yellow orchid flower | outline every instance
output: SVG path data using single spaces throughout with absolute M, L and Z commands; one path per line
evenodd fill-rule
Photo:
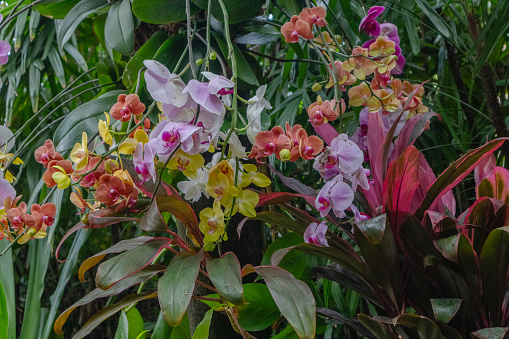
M 134 135 L 134 139 L 138 141 L 138 142 L 142 142 L 144 144 L 148 143 L 150 139 L 149 139 L 148 135 L 144 130 L 140 129 L 139 129 L 135 131 Z
M 12 184 L 16 179 L 12 174 L 11 172 L 7 170 L 4 174 L 4 179 L 5 179 L 10 183 Z
M 200 154 L 190 155 L 179 149 L 176 153 L 174 157 L 170 160 L 167 166 L 170 169 L 176 170 L 177 169 L 181 170 L 188 178 L 196 178 L 197 170 L 203 166 L 205 162 L 204 157 Z
M 199 227 L 201 232 L 205 235 L 204 240 L 205 243 L 215 242 L 222 238 L 227 241 L 227 236 L 225 232 L 224 214 L 219 201 L 215 200 L 212 208 L 206 208 L 201 211 L 199 215 L 200 219 Z
M 259 187 L 265 187 L 270 185 L 271 181 L 268 177 L 261 173 L 257 172 L 257 168 L 256 165 L 250 164 L 244 164 L 243 166 L 245 171 L 247 172 L 242 175 L 242 180 L 241 187 L 243 188 L 248 186 L 252 183 Z
M 127 138 L 119 145 L 118 150 L 118 152 L 122 154 L 130 154 L 134 153 L 135 149 L 139 142 L 136 139 L 132 138 Z
M 228 200 L 225 205 L 225 209 L 226 215 L 234 215 L 238 211 L 245 216 L 250 217 L 255 217 L 256 215 L 255 207 L 257 206 L 259 201 L 259 197 L 257 193 L 253 191 L 249 190 L 240 190 L 238 194 L 235 198 L 231 197 Z
M 52 166 L 58 170 L 58 171 L 52 174 L 52 176 L 53 180 L 57 183 L 57 187 L 60 189 L 64 189 L 68 187 L 71 183 L 71 179 L 69 177 L 66 173 L 64 169 L 60 166 L 54 165 L 56 166 Z
M 88 162 L 88 157 L 89 153 L 88 148 L 88 138 L 86 132 L 82 132 L 82 143 L 76 143 L 73 148 L 71 152 L 71 159 L 76 165 L 76 169 L 77 171 L 81 170 L 87 166 Z
M 228 200 L 229 196 L 236 196 L 239 191 L 235 186 L 231 185 L 227 177 L 220 171 L 216 176 L 210 176 L 209 174 L 209 179 L 206 186 L 206 189 L 210 196 L 214 198 L 218 198 L 224 204 Z
M 111 134 L 109 130 L 110 121 L 110 117 L 105 111 L 104 113 L 106 116 L 106 121 L 100 120 L 99 121 L 98 128 L 100 136 L 101 136 L 105 143 L 111 146 L 113 142 L 113 139 Z
M 229 183 L 233 185 L 235 173 L 231 165 L 227 160 L 223 160 L 214 166 L 209 170 L 209 179 L 215 177 L 220 173 L 224 174 L 228 180 Z

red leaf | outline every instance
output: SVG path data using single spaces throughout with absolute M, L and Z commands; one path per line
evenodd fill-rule
M 418 164 L 420 153 L 414 146 L 409 146 L 402 155 L 389 166 L 388 172 L 384 182 L 384 204 L 385 208 L 388 213 L 395 234 L 397 234 L 405 216 L 410 210 L 413 195 L 419 184 L 417 173 L 418 171 Z

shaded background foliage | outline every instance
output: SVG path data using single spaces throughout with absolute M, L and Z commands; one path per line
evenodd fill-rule
M 76 127 L 64 118 L 82 104 L 114 90 L 133 90 L 143 60 L 153 58 L 173 69 L 186 47 L 185 0 L 127 0 L 112 2 L 105 0 L 2 1 L 0 9 L 6 23 L 10 13 L 19 15 L 1 27 L 0 38 L 10 42 L 13 48 L 7 64 L 1 67 L 0 120 L 14 131 L 18 131 L 18 146 L 24 143 L 23 166 L 10 169 L 17 176 L 16 190 L 36 202 L 47 194 L 41 183 L 42 167 L 36 166 L 32 155 L 35 148 L 54 135 L 56 129 L 71 136 L 60 147 L 66 149 L 78 139 L 77 129 L 96 124 L 96 117 L 109 110 L 105 105 L 94 107 L 89 120 Z M 328 8 L 327 20 L 347 45 L 353 46 L 366 39 L 358 34 L 358 24 L 368 8 L 374 4 L 386 6 L 384 21 L 397 23 L 403 51 L 407 61 L 405 74 L 413 83 L 426 81 L 425 103 L 442 117 L 431 122 L 431 129 L 420 138 L 417 145 L 437 174 L 466 151 L 498 136 L 507 136 L 509 65 L 509 1 L 474 1 L 454 0 L 446 1 L 408 0 L 366 1 L 330 0 L 316 3 Z M 65 242 L 59 257 L 70 259 L 64 264 L 55 260 L 54 249 L 68 229 L 76 223 L 75 208 L 61 193 L 51 199 L 60 206 L 60 219 L 47 238 L 16 248 L 0 260 L 0 278 L 7 298 L 9 312 L 17 314 L 10 318 L 9 333 L 26 338 L 53 338 L 52 326 L 55 316 L 93 288 L 94 269 L 83 284 L 77 278 L 78 263 L 121 240 L 142 235 L 135 224 L 124 224 L 96 230 L 80 230 L 74 238 Z M 266 127 L 273 124 L 296 123 L 309 127 L 305 110 L 319 93 L 323 98 L 329 94 L 324 90 L 314 94 L 310 88 L 316 82 L 325 80 L 323 66 L 310 60 L 315 57 L 309 49 L 297 44 L 286 45 L 280 38 L 278 26 L 307 5 L 304 1 L 294 0 L 253 1 L 229 0 L 225 2 L 230 13 L 231 33 L 236 44 L 235 53 L 239 61 L 240 95 L 248 97 L 251 86 L 268 84 L 266 97 L 274 108 L 263 117 Z M 335 308 L 352 317 L 369 306 L 356 293 L 325 280 L 316 286 L 324 307 Z M 218 62 L 211 62 L 212 72 L 229 74 L 220 6 L 215 3 L 212 7 L 212 26 L 211 47 L 218 53 Z M 192 6 L 195 59 L 203 58 L 206 53 L 206 0 L 194 0 Z M 318 173 L 310 171 L 311 163 L 278 163 L 281 172 L 306 184 L 313 184 L 319 180 Z M 92 314 L 120 297 L 95 302 L 71 314 L 65 336 L 77 331 Z M 310 255 L 296 255 L 288 260 L 289 271 L 312 285 L 311 278 L 299 269 L 316 266 L 316 259 Z M 455 187 L 459 211 L 469 206 L 473 197 L 473 179 Z M 148 330 L 156 325 L 159 312 L 157 300 L 138 305 Z M 113 338 L 119 321 L 113 316 L 92 333 L 95 338 Z M 358 124 L 358 109 L 344 114 L 347 131 L 352 134 Z M 266 250 L 276 230 L 265 229 L 263 236 Z M 284 243 L 276 248 L 286 247 L 297 241 L 289 235 L 275 241 Z M 148 95 L 141 82 L 141 99 L 146 100 Z M 287 190 L 274 181 L 274 191 Z M 174 330 L 179 339 L 190 336 Z M 333 335 L 330 325 L 325 335 Z M 333 334 L 342 333 L 342 325 Z M 29 127 L 19 130 L 29 120 Z M 344 335 L 355 335 L 350 329 Z

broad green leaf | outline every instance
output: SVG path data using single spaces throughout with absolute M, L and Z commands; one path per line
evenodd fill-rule
M 145 332 L 145 328 L 143 318 L 138 310 L 134 307 L 127 312 L 124 310 L 121 311 L 119 322 L 116 333 L 114 339 L 137 339 L 141 335 L 142 339 L 146 337 L 142 334 Z
M 447 39 L 450 40 L 452 39 L 451 30 L 449 26 L 445 21 L 429 3 L 428 1 L 424 0 L 414 0 L 434 26 L 437 31 Z
M 111 247 L 105 250 L 98 253 L 82 262 L 79 268 L 78 272 L 78 276 L 81 282 L 85 281 L 84 275 L 88 270 L 97 264 L 108 254 L 114 253 L 118 253 L 130 250 L 142 245 L 153 238 L 148 236 L 143 236 L 132 239 L 124 240 L 119 242 Z
M 159 313 L 154 329 L 153 328 L 151 339 L 168 338 L 170 338 L 170 336 L 172 332 L 172 327 L 169 326 L 166 322 L 164 318 L 162 311 L 159 311 Z M 183 321 L 181 324 L 184 323 Z
M 67 14 L 80 0 L 59 0 L 54 2 L 46 1 L 38 4 L 33 8 L 43 15 L 55 19 L 64 19 Z
M 301 339 L 310 339 L 315 337 L 316 327 L 316 306 L 314 297 L 308 286 L 303 282 L 295 278 L 289 273 L 281 268 L 266 266 L 260 266 L 255 268 L 256 272 L 262 276 L 265 281 L 274 300 L 283 315 L 292 326 Z
M 106 290 L 123 279 L 139 271 L 150 264 L 151 261 L 162 251 L 164 247 L 170 244 L 171 239 L 165 238 L 154 238 L 140 246 L 127 251 L 110 259 L 99 265 L 96 275 L 96 286 L 104 290 Z
M 1 280 L 0 283 L 0 338 L 7 338 L 8 336 L 9 319 L 8 312 L 8 304 L 4 289 Z
M 87 17 L 101 8 L 109 5 L 109 0 L 82 0 L 72 8 L 67 14 L 63 20 L 58 27 L 57 32 L 57 41 L 60 48 L 69 40 L 76 29 L 81 22 Z
M 30 12 L 26 11 L 23 11 L 25 12 L 20 12 L 16 19 L 15 27 L 14 40 L 14 51 L 18 51 L 20 47 L 23 40 L 22 35 L 24 31 L 26 25 L 28 13 Z
M 206 263 L 210 279 L 221 296 L 233 304 L 244 304 L 242 280 L 240 264 L 235 254 L 230 252 L 225 254 L 221 257 L 216 259 L 211 259 L 207 258 Z
M 399 258 L 397 250 L 398 248 L 390 226 L 387 221 L 385 215 L 354 224 L 354 230 L 355 238 L 366 263 L 376 280 L 376 284 L 382 286 L 385 292 L 392 302 L 393 311 L 397 311 L 400 306 L 402 291 Z M 371 284 L 375 284 L 374 280 Z
M 194 212 L 191 206 L 176 196 L 158 195 L 154 200 L 146 214 L 140 222 L 140 228 L 148 232 L 159 231 L 163 231 L 167 229 L 167 225 L 161 214 L 163 212 L 168 212 L 174 215 L 179 220 L 183 222 L 187 228 L 190 235 L 194 237 L 194 239 L 201 239 L 201 234 L 198 228 L 198 223 Z
M 493 140 L 478 148 L 471 150 L 457 160 L 442 173 L 429 188 L 427 193 L 416 212 L 414 213 L 419 220 L 424 216 L 424 212 L 431 206 L 434 201 L 446 193 L 461 181 L 478 165 L 480 161 L 494 152 L 504 143 L 505 139 L 499 138 L 500 139 Z
M 178 326 L 182 320 L 185 314 L 193 293 L 196 279 L 199 272 L 200 264 L 204 257 L 203 250 L 195 254 L 188 252 L 177 255 L 171 261 L 166 270 L 164 275 L 159 279 L 158 284 L 159 302 L 165 318 L 168 324 L 173 327 Z
M 251 0 L 247 1 L 243 0 L 223 0 L 228 14 L 229 20 L 229 24 L 235 24 L 255 17 L 258 13 L 261 7 L 265 2 L 262 0 Z M 218 2 L 214 3 L 213 4 L 211 12 L 214 17 L 220 21 L 224 23 L 224 14 L 221 7 Z M 194 3 L 203 9 L 207 9 L 208 0 L 193 0 Z
M 254 73 L 251 66 L 247 61 L 245 57 L 237 46 L 234 43 L 233 48 L 233 53 L 232 57 L 235 58 L 238 72 L 238 77 L 242 80 L 251 85 L 259 86 L 259 82 Z M 232 68 L 232 60 L 228 58 L 229 52 L 226 42 L 224 41 L 224 37 L 213 31 L 213 34 L 220 47 L 225 59 L 229 64 Z
M 447 324 L 456 314 L 461 306 L 462 300 L 460 299 L 446 298 L 441 299 L 430 299 L 431 303 L 436 320 L 441 324 Z
M 151 265 L 147 267 L 123 280 L 109 289 L 105 291 L 99 288 L 95 289 L 66 309 L 56 320 L 53 327 L 55 332 L 59 335 L 63 333 L 62 328 L 70 314 L 73 311 L 78 307 L 85 305 L 97 299 L 119 294 L 130 287 L 141 283 L 149 279 L 158 273 L 164 270 L 164 266 L 156 265 Z
M 247 303 L 238 306 L 239 313 L 238 320 L 241 327 L 248 331 L 260 331 L 270 327 L 273 323 L 277 321 L 281 314 L 266 285 L 256 283 L 244 284 L 244 298 Z
M 83 326 L 73 337 L 73 339 L 79 339 L 84 337 L 87 335 L 101 323 L 108 318 L 115 314 L 122 309 L 140 301 L 158 297 L 157 296 L 157 292 L 145 292 L 147 293 L 129 295 L 120 300 L 118 303 L 108 306 L 104 308 L 98 312 L 87 321 Z
M 471 333 L 471 338 L 474 339 L 502 339 L 506 337 L 504 336 L 508 333 L 509 329 L 508 327 L 495 327 L 491 328 L 487 328 L 476 331 Z
M 126 88 L 131 88 L 136 85 L 139 70 L 143 67 L 143 61 L 148 59 L 152 59 L 160 46 L 166 40 L 167 36 L 166 32 L 163 30 L 159 30 L 151 36 L 149 40 L 145 42 L 135 54 L 131 58 L 127 64 L 123 73 L 122 78 L 123 83 Z
M 377 339 L 398 339 L 399 337 L 392 332 L 388 327 L 388 326 L 381 322 L 364 314 L 359 314 L 358 317 L 360 321 L 372 334 L 376 336 Z
M 266 266 L 276 264 L 271 264 L 271 258 L 276 251 L 304 243 L 303 236 L 295 232 L 291 232 L 275 240 L 267 249 L 260 264 Z M 301 278 L 303 273 L 306 268 L 307 254 L 295 250 L 287 252 L 277 265 L 278 266 L 288 271 L 297 278 Z
M 418 34 L 418 31 L 415 19 L 411 16 L 404 13 L 402 14 L 405 27 L 406 32 L 407 32 L 413 54 L 418 55 L 420 51 L 421 47 L 420 42 L 421 40 Z M 414 10 L 415 2 L 410 0 L 404 0 L 399 3 L 404 7 L 404 8 L 411 12 Z
M 155 24 L 164 24 L 186 20 L 186 0 L 133 0 L 133 5 L 132 10 L 135 16 L 145 22 Z M 191 16 L 197 13 L 201 10 L 193 4 L 191 4 Z
M 32 9 L 31 11 L 30 9 L 29 29 L 30 42 L 31 40 L 32 42 L 35 37 L 36 31 L 38 27 L 40 22 L 41 14 L 37 11 Z
M 416 329 L 418 333 L 420 339 L 442 339 L 444 338 L 437 324 L 427 317 L 421 316 L 414 314 L 406 313 L 397 317 L 392 320 L 393 324 L 401 324 L 401 325 Z
M 90 137 L 97 132 L 98 117 L 102 115 L 104 118 L 104 112 L 109 112 L 110 108 L 117 102 L 118 95 L 127 92 L 123 91 L 113 91 L 103 95 L 97 99 L 87 102 L 78 107 L 68 114 L 55 131 L 53 138 L 57 151 L 64 154 L 72 149 L 75 143 L 81 141 L 81 134 L 84 130 Z
M 491 232 L 485 242 L 481 252 L 479 262 L 482 281 L 482 287 L 483 291 L 482 296 L 483 303 L 487 309 L 492 324 L 501 324 L 503 313 L 503 305 L 508 283 L 509 251 L 509 226 L 504 226 Z
M 134 22 L 131 10 L 130 0 L 122 0 L 113 4 L 109 10 L 105 25 L 105 38 L 107 43 L 112 46 L 112 48 L 124 55 L 130 55 L 131 52 L 134 46 L 135 39 L 134 34 Z
M 192 339 L 208 339 L 209 337 L 209 331 L 213 313 L 213 312 L 212 308 L 205 313 L 204 319 L 198 324 L 193 334 Z

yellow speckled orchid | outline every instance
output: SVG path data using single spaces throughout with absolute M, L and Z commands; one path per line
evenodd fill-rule
M 265 187 L 269 185 L 270 185 L 271 181 L 268 177 L 261 173 L 257 172 L 257 168 L 256 165 L 250 164 L 244 164 L 243 166 L 245 171 L 247 172 L 242 175 L 242 180 L 241 187 L 243 188 L 248 186 L 252 183 L 259 187 Z
M 76 168 L 74 168 L 78 171 L 81 170 L 87 166 L 88 162 L 88 158 L 89 154 L 88 147 L 88 138 L 86 132 L 82 132 L 82 142 L 80 143 L 76 143 L 73 148 L 70 156 L 72 161 L 76 164 Z
M 175 170 L 177 169 L 182 171 L 184 175 L 185 175 L 189 178 L 195 178 L 196 176 L 197 170 L 203 166 L 205 162 L 204 157 L 200 154 L 190 155 L 179 149 L 176 153 L 174 157 L 170 160 L 167 166 L 169 168 Z
M 255 207 L 256 207 L 259 201 L 259 197 L 257 193 L 253 191 L 249 190 L 240 190 L 237 196 L 234 198 L 230 196 L 224 205 L 225 205 L 225 210 L 227 215 L 233 215 L 239 212 L 245 216 L 250 217 L 255 217 L 256 215 Z
M 204 240 L 205 243 L 209 243 L 218 241 L 221 237 L 223 240 L 227 240 L 227 236 L 225 232 L 224 213 L 218 200 L 214 200 L 213 208 L 207 208 L 203 209 L 200 213 L 200 220 L 199 227 L 201 232 L 205 235 Z
M 392 41 L 382 36 L 378 36 L 380 37 L 377 37 L 376 41 L 369 46 L 369 55 L 372 56 L 376 57 L 382 55 L 390 55 L 395 53 L 396 51 L 395 46 L 395 42 Z

